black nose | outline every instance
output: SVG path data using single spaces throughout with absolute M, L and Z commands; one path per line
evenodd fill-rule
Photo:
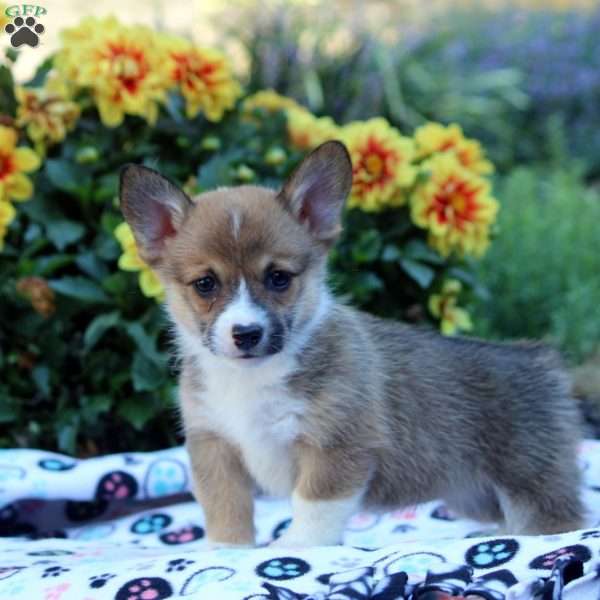
M 232 337 L 237 348 L 244 351 L 247 351 L 255 347 L 261 340 L 263 333 L 263 328 L 257 324 L 251 324 L 246 326 L 242 325 L 234 325 L 232 328 Z

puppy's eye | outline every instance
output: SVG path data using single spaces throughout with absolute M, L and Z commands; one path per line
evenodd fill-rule
M 274 270 L 268 272 L 266 278 L 266 288 L 276 291 L 285 291 L 289 286 L 291 282 L 292 278 L 292 274 L 288 272 L 281 270 Z
M 208 295 L 215 291 L 217 285 L 217 281 L 215 276 L 211 275 L 207 275 L 194 281 L 193 284 L 194 288 L 199 295 L 204 296 Z

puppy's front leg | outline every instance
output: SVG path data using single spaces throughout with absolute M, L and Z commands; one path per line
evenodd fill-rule
M 225 440 L 212 432 L 195 432 L 188 436 L 186 444 L 191 460 L 194 483 L 194 495 L 203 508 L 205 515 L 205 526 L 208 542 L 214 546 L 246 545 L 254 545 L 255 535 L 253 516 L 253 483 L 242 462 L 239 452 Z
M 282 547 L 299 547 L 340 544 L 347 519 L 360 508 L 361 500 L 369 479 L 369 464 L 365 457 L 359 457 L 349 448 L 333 448 L 322 449 L 299 443 L 297 449 L 298 478 L 292 496 L 292 524 L 272 545 Z

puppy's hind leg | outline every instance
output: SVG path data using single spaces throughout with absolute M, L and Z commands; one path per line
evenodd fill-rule
M 576 530 L 584 527 L 584 509 L 579 494 L 578 477 L 554 482 L 549 486 L 533 491 L 526 489 L 517 490 L 498 487 L 497 491 L 500 504 L 504 517 L 504 532 L 511 535 L 527 535 L 556 534 Z

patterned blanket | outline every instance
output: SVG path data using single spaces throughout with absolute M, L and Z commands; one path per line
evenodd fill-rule
M 584 498 L 590 511 L 587 529 L 560 535 L 537 537 L 489 536 L 477 522 L 456 519 L 441 502 L 432 502 L 380 515 L 364 512 L 354 516 L 347 527 L 344 545 L 283 552 L 267 545 L 289 525 L 289 503 L 267 498 L 257 498 L 256 519 L 260 548 L 245 550 L 205 550 L 202 511 L 189 495 L 189 468 L 185 452 L 179 448 L 159 452 L 123 454 L 83 460 L 36 450 L 0 450 L 0 589 L 0 600 L 160 600 L 167 598 L 306 600 L 393 600 L 398 599 L 427 600 L 460 597 L 471 600 L 538 599 L 600 599 L 600 442 L 588 441 L 582 445 L 580 457 L 586 480 Z

